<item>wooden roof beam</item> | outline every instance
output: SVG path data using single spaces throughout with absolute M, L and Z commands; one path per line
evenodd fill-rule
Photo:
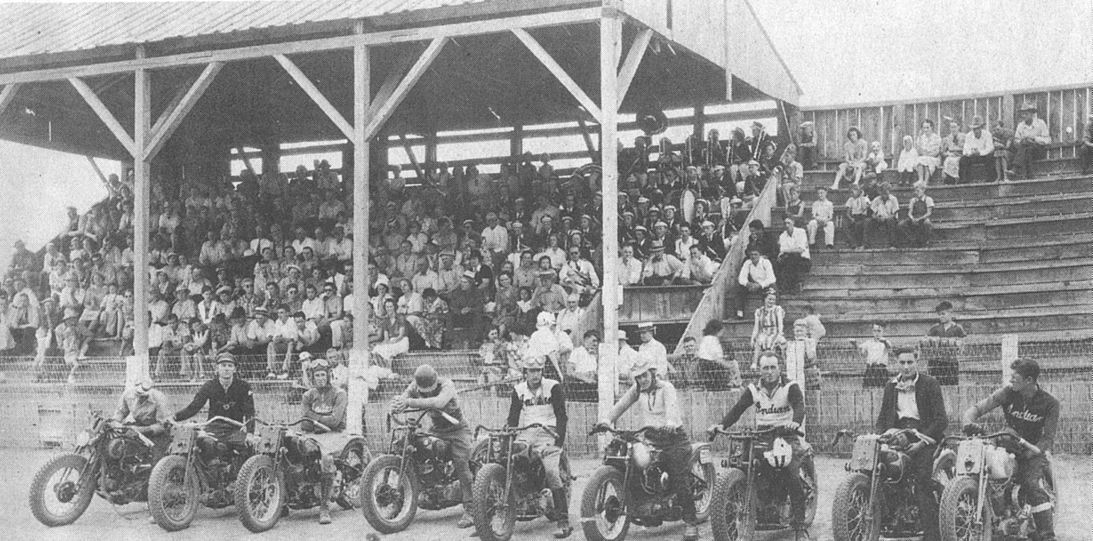
M 13 83 L 5 86 L 0 92 L 0 114 L 2 114 L 10 105 L 14 99 L 15 95 L 18 90 L 20 85 L 17 83 Z
M 637 34 L 618 73 L 617 92 L 618 90 L 617 107 L 621 107 L 627 93 L 632 83 L 645 52 L 650 42 L 654 32 L 650 28 L 645 28 Z
M 390 118 L 398 107 L 405 99 L 414 86 L 424 74 L 432 63 L 439 55 L 449 38 L 445 37 L 439 37 L 432 40 L 429 45 L 410 69 L 406 75 L 388 98 L 382 102 L 374 101 L 375 111 L 375 116 L 371 116 L 368 123 L 363 132 L 364 140 L 372 140 L 380 129 Z
M 118 140 L 121 145 L 126 148 L 130 155 L 135 158 L 142 158 L 137 155 L 137 149 L 134 140 L 111 112 L 88 85 L 83 80 L 73 77 L 68 79 L 70 83 L 77 91 Z
M 224 64 L 220 62 L 214 62 L 207 65 L 197 79 L 189 88 L 181 99 L 164 112 L 151 129 L 149 138 L 144 147 L 144 160 L 150 160 L 160 151 L 201 97 L 212 83 Z
M 593 118 L 599 123 L 602 115 L 600 108 L 580 87 L 558 63 L 527 30 L 520 28 L 510 30 L 548 70 Z
M 300 87 L 346 137 L 352 140 L 354 136 L 354 128 L 313 83 L 303 71 L 294 63 L 283 54 L 278 54 L 273 56 L 277 61 Z

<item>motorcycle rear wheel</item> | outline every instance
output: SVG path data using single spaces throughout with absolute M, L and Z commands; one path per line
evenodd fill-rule
M 870 500 L 871 481 L 870 477 L 860 472 L 853 472 L 843 479 L 836 488 L 835 494 L 832 506 L 832 528 L 833 536 L 836 541 L 875 541 L 879 538 L 880 528 L 880 516 L 874 516 L 873 524 L 866 523 L 865 519 Z M 877 507 L 883 509 L 883 503 Z
M 699 478 L 705 483 L 705 489 L 695 489 L 695 495 L 699 497 L 695 501 L 695 512 L 697 520 L 700 524 L 709 520 L 713 495 L 717 481 L 717 473 L 715 465 L 711 462 L 707 464 L 701 464 L 697 458 L 693 458 L 691 466 L 691 474 L 697 479 L 691 481 L 696 483 Z
M 276 470 L 272 457 L 265 455 L 254 455 L 247 460 L 240 469 L 235 486 L 234 499 L 240 520 L 247 529 L 256 534 L 272 529 L 279 520 L 285 496 L 283 478 Z
M 818 479 L 815 473 L 815 465 L 812 456 L 806 456 L 801 461 L 799 474 L 802 484 L 811 487 L 811 491 L 806 493 L 806 502 L 804 522 L 804 526 L 811 526 L 814 521 L 817 511 L 819 487 L 818 486 Z
M 361 486 L 364 470 L 371 460 L 371 455 L 362 441 L 350 441 L 343 450 L 341 454 L 341 474 L 342 484 L 336 501 L 344 510 L 351 510 L 361 506 L 362 492 Z
M 749 540 L 754 537 L 755 515 L 754 497 L 752 504 L 751 519 L 746 521 L 743 518 L 747 489 L 746 475 L 741 469 L 731 468 L 719 477 L 714 487 L 710 510 L 711 529 L 715 541 L 726 541 Z
M 587 541 L 622 541 L 626 536 L 629 525 L 629 517 L 625 511 L 626 490 L 624 484 L 623 473 L 614 467 L 604 465 L 595 470 L 584 489 L 581 506 L 582 530 Z
M 945 488 L 940 504 L 939 515 L 939 523 L 942 541 L 989 541 L 992 536 L 993 525 L 992 508 L 989 502 L 983 505 L 982 523 L 978 526 L 974 524 L 978 499 L 978 480 L 973 477 L 964 476 L 956 479 Z
M 474 525 L 481 541 L 507 541 L 512 537 L 516 519 L 516 501 L 513 489 L 505 490 L 506 471 L 503 465 L 493 463 L 482 465 L 475 478 L 472 491 Z
M 417 512 L 419 488 L 417 478 L 412 471 L 413 465 L 407 465 L 407 471 L 400 473 L 401 458 L 393 455 L 382 455 L 372 460 L 364 470 L 361 477 L 361 509 L 364 516 L 371 526 L 378 531 L 385 534 L 395 533 L 406 529 L 412 521 Z M 394 505 L 394 514 L 385 513 L 382 508 Z M 395 476 L 395 486 L 391 485 L 392 476 Z M 377 488 L 377 483 L 383 483 Z
M 54 457 L 40 468 L 33 479 L 29 493 L 29 503 L 32 513 L 37 520 L 46 526 L 53 527 L 67 525 L 76 521 L 87 509 L 93 497 L 97 483 L 96 472 L 88 472 L 88 478 L 81 478 L 87 463 L 87 458 L 76 454 L 65 454 Z M 51 509 L 50 499 L 61 505 L 63 509 Z M 60 478 L 54 479 L 60 473 Z
M 153 518 L 160 527 L 168 531 L 177 531 L 187 528 L 192 522 L 198 510 L 199 484 L 196 471 L 187 471 L 187 456 L 172 455 L 162 458 L 153 469 L 149 481 L 148 507 Z M 188 484 L 184 481 L 188 477 Z

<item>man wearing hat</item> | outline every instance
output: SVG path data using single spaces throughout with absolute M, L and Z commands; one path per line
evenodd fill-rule
M 557 277 L 554 271 L 550 270 L 539 271 L 539 285 L 533 293 L 531 301 L 532 305 L 542 310 L 551 314 L 555 314 L 561 311 L 565 306 L 567 295 L 565 289 L 555 283 Z
M 1013 166 L 1017 179 L 1027 178 L 1031 177 L 1031 162 L 1044 156 L 1046 145 L 1050 144 L 1051 140 L 1047 126 L 1044 120 L 1038 118 L 1038 108 L 1034 101 L 1025 101 L 1019 110 L 1022 116 L 1022 121 L 1017 124 L 1013 140 L 1014 150 Z
M 349 440 L 349 435 L 344 432 L 346 424 L 347 395 L 346 391 L 332 384 L 332 364 L 324 359 L 318 359 L 311 364 L 310 371 L 312 387 L 306 391 L 301 399 L 301 417 L 310 420 L 300 425 L 304 432 L 310 433 L 308 437 L 317 443 L 321 451 L 320 472 L 319 524 L 331 524 L 329 503 L 336 473 L 335 458 L 339 456 Z
M 468 329 L 471 334 L 470 339 L 473 343 L 483 336 L 483 326 L 485 322 L 484 313 L 486 300 L 482 289 L 474 287 L 475 273 L 466 270 L 461 277 L 459 288 L 449 294 L 449 306 L 451 310 L 451 323 L 454 328 Z
M 496 213 L 491 211 L 486 214 L 486 219 L 487 227 L 483 229 L 481 233 L 482 243 L 482 250 L 490 255 L 490 266 L 494 269 L 499 269 L 504 260 L 509 248 L 510 242 L 509 233 L 507 229 L 499 223 L 498 217 Z
M 566 399 L 560 382 L 543 376 L 545 358 L 541 356 L 525 357 L 522 366 L 524 380 L 515 386 L 511 395 L 507 424 L 511 427 L 526 427 L 537 423 L 550 429 L 540 428 L 521 431 L 517 439 L 529 446 L 534 456 L 540 457 L 544 469 L 547 485 L 551 492 L 555 511 L 558 517 L 554 537 L 559 539 L 567 537 L 573 532 L 568 520 L 568 496 L 566 488 L 567 480 L 563 481 L 561 467 L 567 424 Z M 566 471 L 564 475 L 568 476 L 570 472 Z
M 961 183 L 969 183 L 971 178 L 971 168 L 975 165 L 983 165 L 987 171 L 989 183 L 995 181 L 994 160 L 994 142 L 991 133 L 984 129 L 983 119 L 979 116 L 973 116 L 970 126 L 971 130 L 966 134 L 963 149 L 963 153 L 959 161 L 959 178 Z
M 675 387 L 669 381 L 658 379 L 657 370 L 647 356 L 639 354 L 630 369 L 630 375 L 634 383 L 623 395 L 608 414 L 597 423 L 596 428 L 600 430 L 609 427 L 632 406 L 637 406 L 636 426 L 654 427 L 645 431 L 648 442 L 662 451 L 661 463 L 668 475 L 668 485 L 682 508 L 686 527 L 683 539 L 689 541 L 698 540 L 697 520 L 691 486 L 690 459 L 691 451 L 689 438 L 684 428 Z
M 667 354 L 666 347 L 654 337 L 656 329 L 654 324 L 646 322 L 639 324 L 638 329 L 639 338 L 642 342 L 637 351 L 652 363 L 652 366 L 658 370 L 658 373 L 666 377 L 669 372 L 674 371 L 674 369 L 667 359 Z
M 669 285 L 675 282 L 681 275 L 684 269 L 683 264 L 674 256 L 664 253 L 665 249 L 663 242 L 655 240 L 650 243 L 650 254 L 644 263 L 642 283 L 646 285 Z
M 586 295 L 589 299 L 600 285 L 600 280 L 592 263 L 583 257 L 579 245 L 571 244 L 567 250 L 567 260 L 560 270 L 559 275 L 561 284 L 570 291 L 578 295 Z
M 754 121 L 751 125 L 751 137 L 747 138 L 746 142 L 749 153 L 752 159 L 757 160 L 762 156 L 764 145 L 773 144 L 773 140 L 765 131 L 764 125 L 758 121 Z
M 394 398 L 389 406 L 392 412 L 400 412 L 407 409 L 426 409 L 432 426 L 431 433 L 449 444 L 454 467 L 459 480 L 463 503 L 463 513 L 456 525 L 460 528 L 468 528 L 474 524 L 471 512 L 473 478 L 469 465 L 469 458 L 473 440 L 471 430 L 463 415 L 454 383 L 449 378 L 439 378 L 436 371 L 428 364 L 422 364 L 415 371 L 413 378 L 401 395 Z
M 565 332 L 573 332 L 577 327 L 586 310 L 579 306 L 580 296 L 576 293 L 570 293 L 566 300 L 566 308 L 557 314 L 557 326 L 560 331 Z
M 217 356 L 216 365 L 216 377 L 207 381 L 199 388 L 192 401 L 186 406 L 175 413 L 171 420 L 178 422 L 186 420 L 192 417 L 208 404 L 208 419 L 220 416 L 248 425 L 248 429 L 252 429 L 255 410 L 253 395 L 250 385 L 236 375 L 236 359 L 231 353 L 222 353 Z M 232 425 L 209 425 L 205 430 L 216 439 L 242 444 L 245 440 L 245 434 Z
M 455 250 L 447 249 L 440 253 L 440 267 L 437 272 L 438 276 L 438 293 L 442 295 L 447 295 L 459 288 L 461 278 L 464 273 L 462 266 L 455 263 Z

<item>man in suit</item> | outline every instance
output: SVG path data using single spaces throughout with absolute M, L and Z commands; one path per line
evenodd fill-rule
M 890 433 L 903 429 L 913 429 L 917 431 L 917 438 L 909 438 L 908 454 L 911 460 L 910 469 L 916 484 L 916 495 L 925 541 L 940 539 L 938 520 L 938 508 L 933 491 L 938 489 L 932 474 L 934 452 L 943 437 L 948 420 L 941 388 L 936 379 L 919 371 L 917 351 L 909 347 L 902 347 L 895 350 L 899 374 L 885 385 L 881 409 L 876 424 L 877 432 Z

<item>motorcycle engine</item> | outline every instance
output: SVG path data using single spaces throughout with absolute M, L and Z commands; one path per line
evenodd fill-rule
M 116 461 L 122 461 L 142 455 L 147 448 L 142 444 L 136 441 L 126 438 L 113 438 L 106 444 L 105 454 L 107 458 Z
M 898 483 L 902 481 L 905 473 L 908 468 L 909 457 L 905 454 L 894 450 L 882 449 L 878 458 L 878 467 L 881 471 L 886 482 L 891 483 Z
M 642 471 L 641 480 L 642 488 L 650 494 L 664 494 L 668 492 L 668 475 L 658 463 Z
M 1000 447 L 990 448 L 985 450 L 985 465 L 989 470 L 991 479 L 996 480 L 1001 480 L 1010 479 L 1013 475 L 1016 469 L 1016 457 L 1005 449 Z

